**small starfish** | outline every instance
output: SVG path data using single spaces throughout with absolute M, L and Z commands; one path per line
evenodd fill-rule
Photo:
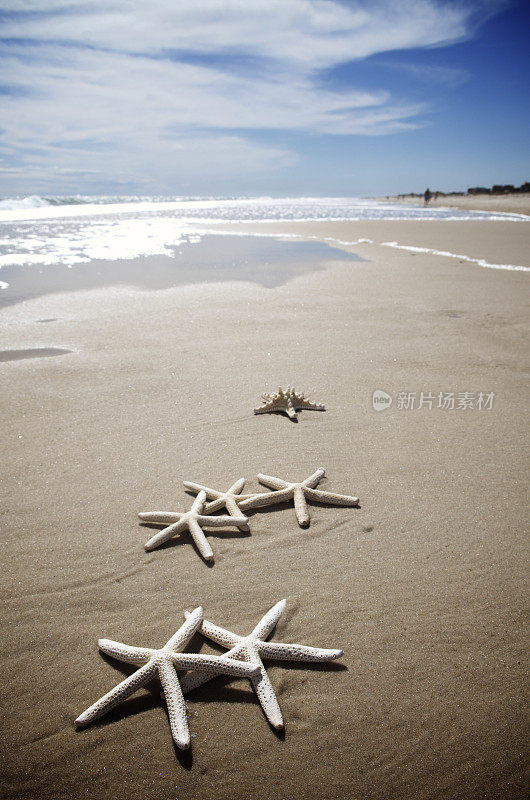
M 323 411 L 325 411 L 325 406 L 321 404 L 313 403 L 301 393 L 297 393 L 294 388 L 288 387 L 285 391 L 280 387 L 276 393 L 262 393 L 263 405 L 254 409 L 254 414 L 269 413 L 279 411 L 286 413 L 292 419 L 297 421 L 297 411 L 305 409 Z
M 286 600 L 284 599 L 277 603 L 267 612 L 249 635 L 241 636 L 219 627 L 207 621 L 203 621 L 199 630 L 204 636 L 230 649 L 224 657 L 245 660 L 259 668 L 258 672 L 250 678 L 266 717 L 272 726 L 277 729 L 282 729 L 284 725 L 282 714 L 276 696 L 261 658 L 276 660 L 298 660 L 308 662 L 319 662 L 333 660 L 343 655 L 343 650 L 323 649 L 301 645 L 264 641 L 274 628 L 286 605 Z M 208 681 L 214 676 L 192 672 L 184 677 L 181 682 L 182 692 L 186 693 Z
M 251 494 L 240 494 L 245 484 L 245 478 L 242 478 L 237 481 L 225 492 L 220 492 L 211 488 L 188 481 L 183 481 L 185 488 L 197 493 L 204 490 L 207 498 L 214 501 L 206 504 L 204 510 L 205 514 L 210 514 L 222 508 L 226 508 L 229 514 L 235 517 L 240 516 L 239 503 L 254 496 Z M 242 530 L 249 531 L 248 524 L 244 523 L 240 523 L 236 526 Z
M 205 560 L 210 562 L 214 560 L 213 552 L 200 526 L 213 527 L 220 527 L 230 525 L 247 525 L 248 519 L 242 515 L 236 516 L 207 516 L 203 514 L 206 497 L 206 491 L 200 491 L 194 501 L 190 510 L 184 513 L 174 512 L 140 512 L 139 516 L 141 520 L 159 524 L 171 523 L 162 530 L 155 534 L 145 545 L 145 550 L 152 550 L 182 531 L 188 529 L 198 549 Z
M 250 664 L 243 665 L 224 656 L 219 657 L 197 654 L 181 653 L 203 621 L 202 607 L 197 607 L 187 618 L 181 627 L 161 649 L 134 647 L 102 638 L 98 642 L 99 649 L 111 656 L 127 663 L 143 666 L 121 682 L 86 710 L 75 720 L 75 724 L 80 727 L 86 726 L 119 704 L 155 677 L 157 673 L 163 687 L 173 739 L 179 748 L 186 749 L 191 744 L 184 701 L 176 669 L 195 669 L 210 677 L 219 673 L 240 676 L 251 677 L 258 672 L 258 666 Z
M 251 498 L 242 502 L 239 507 L 242 511 L 284 502 L 293 499 L 297 519 L 300 526 L 305 527 L 309 526 L 310 518 L 306 498 L 313 501 L 344 506 L 356 506 L 359 502 L 359 498 L 320 490 L 314 488 L 324 476 L 326 471 L 321 467 L 317 471 L 300 483 L 293 483 L 262 474 L 258 474 L 258 481 L 276 491 L 255 495 Z

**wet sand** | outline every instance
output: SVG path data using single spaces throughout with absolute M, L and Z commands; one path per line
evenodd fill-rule
M 279 232 L 330 240 L 363 261 L 331 260 L 267 288 L 257 281 L 227 280 L 155 290 L 120 286 L 41 296 L 0 311 L 3 349 L 64 348 L 74 351 L 59 357 L 2 362 L 3 474 L 3 797 L 22 800 L 200 798 L 321 800 L 452 800 L 521 798 L 525 795 L 524 618 L 526 495 L 527 272 L 489 269 L 453 258 L 380 246 L 389 241 L 450 251 L 494 263 L 529 266 L 528 223 L 281 223 L 232 226 L 230 230 Z M 238 633 L 248 633 L 267 609 L 284 596 L 288 605 L 272 639 L 345 650 L 342 659 L 326 666 L 270 662 L 269 674 L 285 718 L 285 733 L 279 736 L 268 725 L 247 680 L 217 679 L 188 697 L 192 750 L 183 755 L 173 747 L 158 684 L 142 691 L 93 726 L 76 732 L 73 719 L 133 669 L 97 653 L 99 636 L 142 646 L 161 646 L 183 622 L 184 611 L 202 603 L 207 618 Z M 300 529 L 291 506 L 272 507 L 250 515 L 250 532 L 211 529 L 215 565 L 206 566 L 186 536 L 148 554 L 142 547 L 154 530 L 138 524 L 138 510 L 189 508 L 183 479 L 223 488 L 245 475 L 248 491 L 259 491 L 258 471 L 297 481 L 321 466 L 327 468 L 323 489 L 360 496 L 360 509 L 311 505 L 311 527 Z M 262 392 L 289 383 L 327 405 L 325 413 L 300 412 L 298 424 L 281 415 L 252 415 Z M 473 394 L 473 409 L 438 409 L 438 393 Z M 371 395 L 379 388 L 393 397 L 391 407 L 375 412 Z M 401 392 L 415 397 L 415 408 L 398 408 Z M 494 394 L 492 408 L 477 408 L 479 394 Z M 433 395 L 433 407 L 417 408 L 421 393 Z M 196 639 L 193 648 L 219 652 Z M 337 244 L 361 238 L 373 240 L 355 245 Z
M 269 288 L 279 285 L 298 274 L 322 268 L 323 260 L 331 258 L 338 260 L 355 260 L 355 255 L 319 241 L 278 240 L 274 238 L 239 235 L 231 237 L 229 229 L 225 236 L 209 235 L 184 237 L 181 243 L 173 247 L 171 256 L 162 254 L 138 257 L 126 260 L 93 259 L 88 263 L 50 265 L 41 267 L 32 263 L 4 266 L 0 272 L 8 286 L 0 291 L 0 307 L 50 294 L 91 290 L 105 287 L 132 286 L 141 289 L 160 290 L 182 285 L 247 279 Z

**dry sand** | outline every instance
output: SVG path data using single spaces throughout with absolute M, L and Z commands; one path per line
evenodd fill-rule
M 1 363 L 4 443 L 3 498 L 3 796 L 22 800 L 100 798 L 134 800 L 199 799 L 443 800 L 524 797 L 523 629 L 526 503 L 525 482 L 527 273 L 489 269 L 445 257 L 401 251 L 366 243 L 351 248 L 364 262 L 335 262 L 270 289 L 245 281 L 194 285 L 159 291 L 120 288 L 51 295 L 5 308 L 0 317 L 4 349 L 65 348 L 74 352 L 51 358 L 23 359 Z M 99 636 L 140 645 L 161 645 L 183 622 L 183 610 L 202 603 L 207 618 L 240 633 L 249 632 L 261 615 L 282 596 L 289 602 L 274 639 L 344 649 L 344 658 L 331 665 L 272 664 L 269 670 L 286 722 L 285 736 L 277 736 L 266 722 L 248 682 L 218 679 L 189 697 L 191 752 L 175 752 L 158 686 L 133 698 L 92 727 L 76 732 L 73 719 L 133 669 L 98 654 Z M 327 469 L 327 489 L 361 496 L 361 509 L 312 506 L 310 529 L 299 529 L 290 506 L 253 514 L 250 533 L 213 531 L 210 539 L 217 561 L 209 569 L 186 539 L 147 554 L 142 546 L 153 531 L 138 524 L 138 510 L 186 508 L 185 478 L 222 488 L 244 475 L 255 490 L 257 472 L 302 479 L 321 465 Z M 239 229 L 292 232 L 351 241 L 360 237 L 445 249 L 494 262 L 529 266 L 528 223 L 398 223 L 257 224 Z M 326 403 L 326 413 L 301 412 L 297 425 L 280 415 L 251 415 L 262 391 L 289 383 Z M 397 392 L 495 392 L 492 410 L 397 409 Z M 372 392 L 380 387 L 395 397 L 390 410 L 373 411 Z
M 501 195 L 457 195 L 441 196 L 436 199 L 432 198 L 428 207 L 439 208 L 446 207 L 464 210 L 471 210 L 493 212 L 513 213 L 530 215 L 530 193 L 509 193 Z M 381 197 L 376 199 L 382 202 L 404 202 L 414 205 L 424 205 L 424 199 L 411 195 L 405 195 L 398 197 Z

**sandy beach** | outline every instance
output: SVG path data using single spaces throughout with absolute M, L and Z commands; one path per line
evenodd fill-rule
M 480 262 L 530 268 L 529 222 L 431 222 L 358 221 L 216 224 L 218 232 L 295 235 L 306 241 L 327 241 L 361 260 L 323 260 L 318 269 L 294 271 L 267 286 L 253 279 L 189 282 L 170 288 L 115 286 L 47 294 L 7 306 L 0 313 L 4 361 L 0 363 L 4 446 L 2 595 L 4 684 L 2 796 L 11 800 L 159 800 L 163 798 L 254 800 L 512 800 L 525 797 L 524 627 L 527 509 L 526 419 L 528 272 L 480 266 Z M 174 749 L 159 684 L 141 691 L 88 729 L 76 730 L 73 719 L 134 669 L 98 653 L 99 636 L 141 646 L 161 647 L 184 621 L 184 610 L 202 605 L 207 619 L 243 635 L 282 597 L 288 604 L 271 639 L 344 650 L 344 657 L 328 665 L 270 662 L 269 674 L 285 719 L 285 732 L 277 735 L 268 724 L 248 681 L 218 678 L 188 696 L 191 751 Z M 321 466 L 327 470 L 322 489 L 360 496 L 360 509 L 312 505 L 310 528 L 299 528 L 291 505 L 250 512 L 250 534 L 227 527 L 208 534 L 216 562 L 207 566 L 186 535 L 151 553 L 143 549 L 154 528 L 139 524 L 137 513 L 148 509 L 183 510 L 192 503 L 181 482 L 189 479 L 221 490 L 245 476 L 247 492 L 260 491 L 258 472 L 299 481 Z M 325 413 L 302 411 L 296 424 L 283 415 L 252 415 L 262 393 L 289 384 L 327 405 Z M 372 395 L 378 389 L 392 397 L 391 407 L 374 411 Z M 192 650 L 222 652 L 196 636 Z M 454 395 L 455 409 L 439 407 L 439 394 Z M 14 359 L 13 351 L 45 351 Z
M 436 198 L 432 197 L 428 205 L 433 208 L 452 208 L 466 210 L 483 211 L 487 212 L 516 213 L 530 215 L 530 194 L 523 192 L 502 194 L 450 195 L 440 196 Z M 411 205 L 424 206 L 424 199 L 413 195 L 403 195 L 399 197 L 377 197 L 379 202 L 405 202 Z

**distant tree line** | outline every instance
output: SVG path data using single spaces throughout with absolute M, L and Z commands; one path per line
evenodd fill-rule
M 494 185 L 490 188 L 482 187 L 472 187 L 468 188 L 467 193 L 472 195 L 479 194 L 496 194 L 519 193 L 530 193 L 530 182 L 525 182 L 520 187 L 516 187 L 513 185 Z
M 490 188 L 486 187 L 469 187 L 466 192 L 445 192 L 436 190 L 430 191 L 431 197 L 435 198 L 442 197 L 474 195 L 484 194 L 489 195 L 495 195 L 515 193 L 530 193 L 530 182 L 526 182 L 517 187 L 511 184 L 503 185 L 494 185 Z M 415 193 L 411 192 L 397 195 L 398 198 L 415 197 L 423 197 L 425 193 Z

